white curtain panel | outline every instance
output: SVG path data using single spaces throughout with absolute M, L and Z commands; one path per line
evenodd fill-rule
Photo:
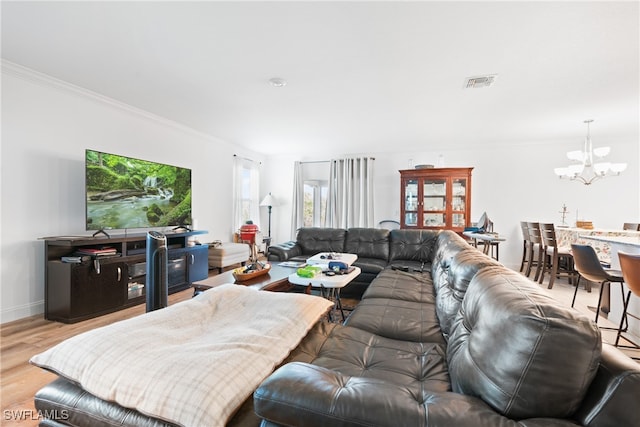
M 234 155 L 233 173 L 232 233 L 236 233 L 242 225 L 249 219 L 259 226 L 259 163 Z M 245 171 L 249 172 L 248 183 L 246 181 Z
M 249 217 L 248 219 L 252 220 L 259 228 L 261 230 L 259 205 L 260 201 L 260 163 L 253 161 L 249 162 L 250 178 L 250 194 Z
M 242 186 L 243 164 L 243 159 L 237 156 L 234 156 L 233 161 L 233 178 L 232 223 L 232 234 L 237 232 L 242 222 Z
M 374 158 L 364 158 L 331 159 L 331 166 L 327 205 L 326 226 L 335 228 L 374 227 L 373 208 L 373 170 Z
M 302 174 L 302 163 L 297 160 L 294 164 L 293 195 L 292 202 L 291 236 L 290 239 L 294 240 L 297 234 L 298 229 L 303 226 L 304 219 L 303 215 L 304 185 L 304 180 Z

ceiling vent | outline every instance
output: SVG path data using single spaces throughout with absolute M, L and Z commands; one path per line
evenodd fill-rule
M 496 74 L 492 74 L 490 75 L 486 75 L 470 77 L 466 79 L 464 83 L 463 88 L 467 89 L 488 87 L 492 85 L 495 81 L 498 75 Z

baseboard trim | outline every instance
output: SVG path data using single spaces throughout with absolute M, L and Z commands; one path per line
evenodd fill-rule
M 44 314 L 44 300 L 39 301 L 5 309 L 0 310 L 0 324 L 3 324 L 14 321 L 37 315 L 41 315 Z

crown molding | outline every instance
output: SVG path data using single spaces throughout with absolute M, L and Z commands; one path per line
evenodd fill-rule
M 121 110 L 133 115 L 149 120 L 158 124 L 170 127 L 216 143 L 231 144 L 218 138 L 177 122 L 130 105 L 90 90 L 65 81 L 4 59 L 2 59 L 2 74 L 10 75 L 32 83 L 62 91 L 68 93 Z

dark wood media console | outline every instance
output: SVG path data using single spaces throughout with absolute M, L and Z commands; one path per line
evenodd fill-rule
M 51 237 L 43 238 L 45 245 L 45 319 L 67 323 L 74 323 L 146 302 L 145 284 L 146 280 L 146 233 L 133 234 L 106 236 Z M 170 294 L 190 287 L 194 281 L 205 280 L 208 276 L 208 245 L 189 245 L 189 237 L 208 232 L 199 230 L 197 231 L 165 232 L 168 249 L 168 282 Z M 76 254 L 78 250 L 104 247 L 116 248 L 117 256 L 83 256 L 81 263 L 63 262 L 61 258 Z

